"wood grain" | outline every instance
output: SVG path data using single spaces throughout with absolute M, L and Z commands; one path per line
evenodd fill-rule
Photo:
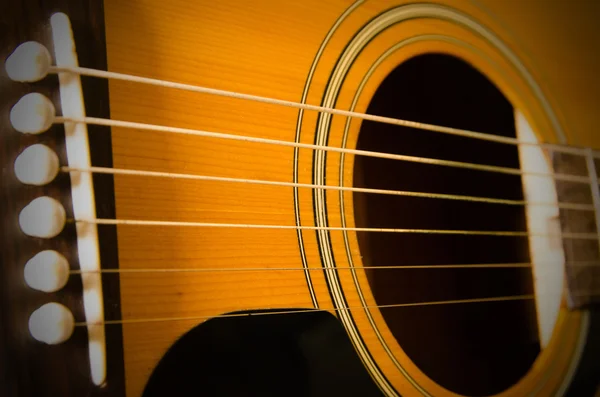
M 0 7 L 0 54 L 3 60 L 21 41 L 34 39 L 50 46 L 46 20 L 53 11 L 66 11 L 73 21 L 80 62 L 84 66 L 295 101 L 300 101 L 306 87 L 306 103 L 320 104 L 339 56 L 360 28 L 385 10 L 410 3 L 404 0 L 370 0 L 359 5 L 342 21 L 323 49 L 307 88 L 309 70 L 330 28 L 352 4 L 352 0 L 260 1 L 111 0 L 86 2 L 52 1 L 4 2 Z M 61 396 L 102 395 L 140 397 L 150 374 L 169 347 L 202 319 L 108 325 L 109 378 L 103 389 L 90 386 L 84 329 L 79 327 L 71 341 L 56 347 L 41 346 L 30 338 L 25 327 L 29 313 L 45 301 L 56 300 L 69 305 L 78 321 L 84 321 L 79 280 L 73 276 L 66 289 L 50 296 L 28 290 L 22 279 L 22 264 L 42 248 L 60 249 L 76 270 L 77 251 L 72 227 L 50 242 L 23 237 L 16 222 L 18 211 L 31 199 L 45 193 L 59 198 L 71 215 L 68 179 L 63 175 L 46 188 L 27 188 L 16 183 L 11 166 L 21 149 L 37 141 L 54 147 L 65 162 L 63 129 L 55 127 L 40 137 L 21 136 L 9 127 L 8 112 L 21 95 L 34 90 L 48 94 L 57 103 L 56 78 L 29 85 L 11 83 L 1 70 L 0 122 L 4 130 L 0 146 L 2 207 L 1 328 L 0 392 L 4 395 Z M 236 310 L 314 307 L 307 285 L 296 230 L 280 230 L 121 226 L 100 228 L 103 268 L 142 269 L 223 269 L 217 272 L 129 273 L 104 275 L 105 317 L 110 321 L 195 316 L 211 317 Z M 526 65 L 555 109 L 569 144 L 600 148 L 600 135 L 595 133 L 600 86 L 595 76 L 600 60 L 588 38 L 598 36 L 596 1 L 550 3 L 538 0 L 519 3 L 518 8 L 502 0 L 438 0 L 473 17 L 499 35 Z M 129 176 L 96 176 L 97 216 L 106 218 L 294 225 L 296 221 L 292 188 Z M 317 113 L 305 112 L 299 126 L 295 109 L 122 82 L 83 78 L 87 115 L 293 141 L 299 127 L 301 143 L 314 143 Z M 295 151 L 291 148 L 133 130 L 90 127 L 93 164 L 100 166 L 292 182 Z M 372 40 L 358 57 L 344 80 L 336 106 L 348 109 L 363 75 L 383 52 L 400 40 L 420 34 L 441 34 L 460 39 L 478 51 L 438 41 L 423 41 L 399 50 L 379 65 L 367 82 L 354 110 L 365 111 L 377 87 L 395 67 L 415 55 L 437 51 L 462 58 L 487 75 L 527 117 L 544 141 L 557 142 L 557 135 L 530 87 L 515 68 L 488 43 L 464 28 L 446 21 L 419 18 L 396 25 Z M 399 365 L 431 395 L 453 395 L 422 372 L 398 345 L 379 310 L 352 310 L 353 319 L 368 350 L 392 385 L 403 395 L 420 395 L 417 389 L 399 369 Z M 553 395 L 565 375 L 579 336 L 582 313 L 561 311 L 552 340 L 526 376 L 502 396 Z M 339 270 L 340 281 L 348 306 L 376 305 L 365 272 L 358 270 L 355 281 L 350 272 Z M 351 184 L 354 156 L 346 156 L 340 181 L 340 155 L 329 154 L 325 176 L 329 184 Z M 330 287 L 321 269 L 309 271 L 319 308 L 333 309 Z M 323 265 L 315 231 L 301 231 L 306 263 L 313 269 Z M 301 225 L 315 225 L 312 191 L 300 188 L 297 203 Z M 313 182 L 313 151 L 299 150 L 298 183 Z M 350 265 L 341 231 L 330 233 L 337 266 Z M 329 225 L 340 226 L 340 194 L 326 193 Z M 346 118 L 334 116 L 328 144 L 340 146 Z M 356 266 L 363 266 L 357 236 L 349 233 L 349 250 Z M 343 194 L 347 226 L 354 226 L 352 193 Z M 362 122 L 351 120 L 347 146 L 355 147 Z M 254 267 L 290 268 L 285 271 L 226 271 Z
M 142 0 L 134 2 L 106 1 L 108 68 L 115 71 L 296 101 L 301 99 L 310 65 L 329 28 L 352 2 L 346 1 L 317 2 L 231 1 L 190 3 L 182 1 L 161 2 Z M 121 275 L 122 308 L 124 319 L 198 315 L 215 316 L 232 310 L 312 306 L 302 271 L 263 273 L 258 272 Z M 217 182 L 183 181 L 116 176 L 115 187 L 118 218 L 131 219 L 251 223 L 294 225 L 293 189 Z M 119 262 L 123 268 L 198 268 L 275 266 L 302 269 L 295 231 L 135 227 L 123 226 L 119 228 Z M 109 82 L 112 116 L 116 119 L 287 140 L 294 140 L 298 113 L 295 109 L 113 81 Z M 293 149 L 271 146 L 114 128 L 112 132 L 115 167 L 285 181 L 292 181 Z M 404 48 L 382 64 L 369 81 L 355 110 L 365 111 L 371 96 L 384 77 L 400 62 L 422 52 L 441 51 L 465 59 L 487 75 L 526 114 L 546 141 L 557 140 L 533 93 L 516 70 L 488 44 L 465 29 L 444 21 L 416 20 L 397 25 L 373 40 L 359 57 L 344 82 L 337 107 L 348 108 L 361 77 L 380 54 L 396 42 L 419 33 L 438 33 L 457 37 L 471 44 L 488 58 L 449 44 L 429 42 Z M 572 142 L 597 145 L 574 119 L 589 118 L 567 97 L 561 97 L 566 83 L 545 68 L 557 59 L 560 49 L 550 53 L 547 46 L 538 47 L 550 26 L 532 21 L 542 2 L 528 2 L 528 16 L 514 16 L 504 2 L 487 1 L 484 5 L 452 1 L 442 1 L 472 15 L 501 35 L 541 80 Z M 136 324 L 124 326 L 125 366 L 128 396 L 139 396 L 152 369 L 170 345 L 197 322 L 183 321 L 153 325 Z M 347 43 L 360 27 L 382 11 L 405 2 L 368 1 L 348 16 L 324 49 L 310 85 L 306 102 L 320 104 L 330 73 Z M 522 395 L 551 370 L 559 380 L 577 337 L 578 314 L 562 313 L 566 326 L 558 330 L 552 346 L 543 353 L 531 373 L 505 395 Z M 353 313 L 365 343 L 390 381 L 402 394 L 412 395 L 417 391 L 402 376 L 376 336 L 363 311 Z M 450 394 L 413 365 L 389 332 L 379 311 L 371 312 L 393 354 L 417 381 L 436 396 Z M 299 189 L 300 220 L 303 225 L 314 225 L 312 194 L 308 189 Z M 315 232 L 302 232 L 308 264 L 313 268 L 321 265 Z M 322 272 L 311 272 L 319 305 L 327 308 L 333 305 Z M 361 306 L 357 288 L 349 272 L 339 272 L 348 304 Z M 311 183 L 312 152 L 300 149 L 298 182 Z M 312 143 L 318 115 L 306 111 L 301 126 L 301 142 Z M 340 226 L 339 193 L 327 192 L 329 225 Z M 327 182 L 339 183 L 339 154 L 328 155 Z M 338 266 L 347 266 L 341 233 L 331 232 Z M 346 118 L 334 117 L 329 144 L 339 146 Z M 367 303 L 374 304 L 364 272 L 358 272 L 358 279 Z M 348 147 L 355 145 L 361 122 L 352 121 Z M 356 237 L 350 234 L 351 251 L 358 267 L 361 263 Z M 345 184 L 352 180 L 352 156 L 348 156 L 344 170 Z M 347 216 L 352 227 L 352 194 L 345 196 Z M 580 92 L 594 98 L 593 91 L 579 86 Z M 527 18 L 528 31 L 517 23 Z M 556 382 L 548 383 L 545 390 L 556 388 Z M 563 69 L 573 66 L 563 59 Z M 549 366 L 556 359 L 561 365 Z M 493 69 L 490 59 L 499 65 Z

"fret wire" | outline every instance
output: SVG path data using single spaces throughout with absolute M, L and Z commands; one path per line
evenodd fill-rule
M 589 298 L 599 298 L 600 296 L 600 290 L 592 290 L 589 292 L 571 292 L 572 295 L 580 297 Z
M 594 208 L 599 209 L 600 207 L 600 189 L 599 184 L 594 182 L 598 180 L 598 176 L 595 165 L 594 161 L 593 152 L 590 148 L 586 152 L 586 164 L 588 173 L 590 180 L 590 184 Z M 597 233 L 599 244 L 600 242 L 600 211 L 595 211 L 595 222 Z
M 498 136 L 485 133 L 406 120 L 332 108 L 249 94 L 189 84 L 173 82 L 121 73 L 81 67 L 50 66 L 49 73 L 72 73 L 91 77 L 126 81 L 200 93 L 227 97 L 301 109 L 365 120 L 437 132 L 471 138 L 506 144 L 529 146 L 537 146 L 550 150 L 582 155 L 583 148 L 555 144 L 527 142 L 520 141 L 515 138 Z
M 249 314 L 245 313 L 225 314 L 214 316 L 165 317 L 161 318 L 121 319 L 123 320 L 109 320 L 102 323 L 97 323 L 77 322 L 74 326 L 103 325 L 132 324 L 154 322 L 177 321 L 198 320 L 214 318 L 239 317 L 266 315 L 301 313 L 305 313 L 319 311 L 332 311 L 353 310 L 376 309 L 440 305 L 451 304 L 478 303 L 525 300 L 531 300 L 535 299 L 535 295 L 520 295 L 497 297 L 484 298 L 464 299 L 422 302 L 381 305 L 372 305 L 324 309 L 301 309 L 297 310 L 256 313 Z
M 287 187 L 294 187 L 340 191 L 414 197 L 460 201 L 479 202 L 492 204 L 515 205 L 544 206 L 556 206 L 559 208 L 590 211 L 594 210 L 593 205 L 567 203 L 545 202 L 530 202 L 523 200 L 516 200 L 447 194 L 405 191 L 381 189 L 309 184 L 305 183 L 300 183 L 264 180 L 189 174 L 112 168 L 98 167 L 80 168 L 64 166 L 60 168 L 62 172 L 82 172 L 102 174 L 141 176 L 192 180 L 213 181 L 254 184 Z
M 599 249 L 600 247 L 600 209 L 600 186 L 594 181 L 598 181 L 598 175 L 595 164 L 593 151 L 590 149 L 586 149 L 586 163 L 589 179 L 590 177 L 590 185 L 593 203 L 596 210 L 594 213 L 595 218 L 594 219 L 596 227 L 596 232 L 598 237 Z M 573 291 L 569 291 L 569 294 L 581 298 L 587 296 Z M 599 276 L 598 275 L 592 273 L 590 276 L 592 283 L 596 280 L 593 279 Z M 591 294 L 593 298 L 594 293 L 598 294 L 598 292 L 591 290 Z M 589 289 L 587 293 L 590 293 Z M 599 266 L 596 270 L 598 270 Z
M 272 139 L 201 130 L 157 125 L 102 118 L 87 117 L 79 119 L 59 116 L 54 118 L 54 123 L 78 123 L 143 130 L 215 138 L 265 144 L 325 151 L 329 152 L 340 153 L 369 157 L 434 165 L 468 169 L 479 171 L 499 173 L 513 175 L 528 175 L 550 177 L 556 180 L 561 180 L 589 184 L 589 178 L 579 176 L 550 173 L 525 172 L 520 169 L 447 160 L 387 153 L 345 148 L 334 147 Z
M 563 233 L 559 235 L 540 233 L 534 233 L 522 231 L 503 231 L 459 230 L 432 229 L 392 228 L 343 227 L 317 226 L 307 226 L 256 224 L 223 223 L 201 222 L 177 221 L 142 220 L 122 219 L 68 219 L 69 222 L 103 225 L 158 226 L 204 227 L 229 228 L 262 229 L 299 230 L 317 230 L 340 231 L 371 232 L 416 234 L 437 234 L 460 235 L 477 235 L 500 236 L 525 237 L 560 237 L 570 239 L 597 240 L 597 233 Z

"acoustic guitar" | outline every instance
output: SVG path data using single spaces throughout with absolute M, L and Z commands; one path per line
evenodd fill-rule
M 179 0 L 19 1 L 1 3 L 2 223 L 0 393 L 4 396 L 530 396 L 594 396 L 600 377 L 600 315 L 597 306 L 600 289 L 600 162 L 598 52 L 600 2 L 468 0 L 188 1 Z

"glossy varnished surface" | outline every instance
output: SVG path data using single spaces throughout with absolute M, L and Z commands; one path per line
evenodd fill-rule
M 303 71 L 308 69 L 315 53 L 302 50 L 307 46 L 317 48 L 322 37 L 307 37 L 300 32 L 330 25 L 338 15 L 340 6 L 325 6 L 315 15 L 308 4 L 280 5 L 278 9 L 263 7 L 257 13 L 254 5 L 240 2 L 236 6 L 241 12 L 233 12 L 231 4 L 163 4 L 110 2 L 106 4 L 107 20 L 112 22 L 112 29 L 106 29 L 110 69 L 170 80 L 208 85 L 294 100 L 306 77 Z M 121 277 L 123 318 L 207 316 L 248 308 L 311 307 L 312 303 L 302 271 L 265 271 L 128 275 Z M 268 230 L 120 227 L 119 234 L 121 268 L 209 268 L 272 267 L 301 268 L 296 232 L 292 230 Z M 213 182 L 180 181 L 116 177 L 117 217 L 122 218 L 294 225 L 292 189 Z M 290 181 L 292 176 L 292 149 L 190 137 L 113 129 L 113 150 L 116 167 Z M 226 131 L 239 134 L 293 140 L 297 111 L 170 90 L 110 82 L 111 112 L 114 118 L 168 125 Z M 128 394 L 138 396 L 156 362 L 178 336 L 199 322 L 195 320 L 124 326 L 125 358 Z M 309 263 L 319 266 L 318 251 L 309 252 Z M 307 16 L 301 25 L 289 24 L 299 14 Z M 184 47 L 173 46 L 170 37 L 180 37 Z M 172 11 L 178 7 L 189 10 L 183 15 Z M 322 278 L 314 281 L 324 290 Z M 305 203 L 310 206 L 310 196 L 304 196 Z M 138 15 L 134 22 L 127 15 Z M 191 45 L 200 51 L 188 51 Z M 120 46 L 125 38 L 128 46 Z M 305 175 L 303 182 L 311 182 Z
M 251 4 L 239 1 L 206 3 L 136 1 L 132 2 L 106 1 L 108 70 L 298 101 L 302 98 L 311 65 L 329 30 L 352 2 L 261 2 Z M 312 307 L 314 302 L 307 290 L 296 231 L 137 227 L 119 226 L 119 261 L 122 268 L 166 268 L 291 267 L 298 271 L 131 274 L 121 276 L 122 317 L 133 319 L 163 317 L 214 316 L 224 312 L 254 308 Z M 117 218 L 130 219 L 250 223 L 295 225 L 292 188 L 130 177 L 115 177 Z M 114 128 L 113 149 L 115 167 L 287 181 L 293 180 L 293 149 Z M 211 130 L 292 141 L 296 134 L 298 111 L 291 109 L 114 81 L 109 84 L 112 118 L 156 124 Z M 421 52 L 441 51 L 462 57 L 486 73 L 533 122 L 545 141 L 558 141 L 540 106 L 533 101 L 533 94 L 515 70 L 486 43 L 461 28 L 444 21 L 421 20 L 404 22 L 376 38 L 362 53 L 345 81 L 336 106 L 347 109 L 363 75 L 385 48 L 416 32 L 447 34 L 467 40 L 500 65 L 497 70 L 469 51 L 441 43 L 415 45 L 392 55 L 373 75 L 360 96 L 356 110 L 365 111 L 371 96 L 386 74 L 401 62 Z M 541 43 L 552 31 L 544 21 L 533 34 L 538 8 L 531 4 L 517 17 L 504 2 L 481 4 L 444 1 L 472 15 L 501 36 L 533 72 L 553 106 L 560 108 L 559 119 L 570 142 L 580 144 L 595 143 L 578 121 L 594 117 L 574 105 L 574 98 L 564 93 L 575 86 L 593 102 L 595 94 L 583 85 L 571 84 L 548 70 L 559 61 L 566 70 L 574 66 Z M 153 367 L 171 344 L 200 320 L 124 325 L 125 363 L 128 395 L 140 394 Z M 447 393 L 418 370 L 393 339 L 379 312 L 371 313 L 392 353 L 387 353 L 372 329 L 364 310 L 353 312 L 355 322 L 373 357 L 394 386 L 409 396 L 417 391 L 401 376 L 393 357 L 433 394 Z M 358 6 L 344 20 L 324 48 L 309 85 L 306 102 L 318 104 L 339 55 L 356 32 L 373 17 L 401 2 L 371 2 Z M 554 372 L 564 374 L 579 331 L 577 326 L 564 328 L 543 362 L 557 361 Z M 319 307 L 332 307 L 330 292 L 321 271 L 310 271 Z M 322 266 L 314 232 L 302 232 L 308 267 Z M 314 225 L 311 191 L 299 190 L 300 222 L 305 225 Z M 363 305 L 349 272 L 339 272 L 348 306 Z M 300 150 L 298 170 L 299 182 L 312 182 L 312 152 Z M 312 143 L 317 119 L 314 113 L 306 112 L 300 126 L 300 141 Z M 327 192 L 329 225 L 340 226 L 339 193 Z M 540 363 L 527 379 L 508 394 L 519 395 L 548 374 Z M 331 232 L 337 266 L 348 266 L 342 234 Z M 334 116 L 329 145 L 340 146 L 345 119 Z M 327 182 L 339 183 L 339 155 L 328 156 Z M 364 273 L 358 272 L 358 281 L 368 304 L 374 304 Z M 360 122 L 352 121 L 347 146 L 355 146 Z M 343 170 L 345 183 L 351 180 L 353 160 L 349 157 Z M 350 234 L 350 251 L 354 258 L 361 258 L 355 237 Z M 345 196 L 349 227 L 353 225 L 350 194 Z M 576 324 L 578 315 L 566 315 Z
M 89 8 L 70 2 L 57 6 L 5 2 L 2 6 L 2 58 L 21 41 L 34 38 L 48 44 L 47 19 L 53 10 L 67 11 L 73 22 L 81 65 L 91 67 L 298 101 L 306 90 L 306 103 L 319 104 L 338 58 L 355 33 L 374 16 L 404 1 L 370 1 L 352 8 L 319 53 L 329 30 L 354 3 L 350 1 L 222 1 L 204 2 L 137 0 L 104 0 L 104 14 L 97 1 Z M 106 319 L 147 319 L 186 316 L 215 316 L 229 311 L 262 308 L 313 307 L 332 308 L 331 295 L 322 270 L 309 271 L 315 297 L 309 293 L 296 231 L 288 230 L 209 229 L 123 226 L 117 229 L 101 227 L 104 268 L 143 269 L 285 267 L 294 271 L 174 273 L 133 273 L 105 276 Z M 50 79 L 41 84 L 21 85 L 10 82 L 1 74 L 2 168 L 2 345 L 7 380 L 8 395 L 71 395 L 104 394 L 122 396 L 125 381 L 127 397 L 139 397 L 154 367 L 170 346 L 203 319 L 127 324 L 108 326 L 109 376 L 105 389 L 92 388 L 88 378 L 85 331 L 80 327 L 72 340 L 56 348 L 33 343 L 25 328 L 28 314 L 51 297 L 27 289 L 21 279 L 23 263 L 42 247 L 57 247 L 70 259 L 76 258 L 73 228 L 69 228 L 58 238 L 46 243 L 22 236 L 15 218 L 24 203 L 44 192 L 60 198 L 70 214 L 68 179 L 63 176 L 47 188 L 22 188 L 13 177 L 11 165 L 21 148 L 40 140 L 54 146 L 64 161 L 62 129 L 56 127 L 42 137 L 23 137 L 7 126 L 9 106 L 33 88 L 49 93 L 56 102 L 56 80 Z M 501 0 L 470 2 L 443 0 L 444 4 L 459 8 L 495 31 L 524 62 L 556 110 L 569 144 L 600 147 L 595 129 L 600 88 L 594 77 L 600 63 L 588 40 L 595 32 L 596 2 L 521 2 L 518 8 Z M 296 225 L 292 188 L 120 176 L 112 178 L 98 177 L 98 216 L 108 218 Z M 120 82 L 83 79 L 88 116 L 109 117 L 123 120 L 220 131 L 292 141 L 296 137 L 297 110 Z M 292 181 L 294 149 L 113 128 L 111 150 L 106 129 L 90 128 L 93 155 L 105 153 L 94 159 L 94 165 L 111 166 L 107 152 L 112 152 L 114 167 L 286 181 Z M 397 25 L 372 41 L 355 63 L 343 85 L 336 107 L 348 109 L 363 77 L 380 53 L 401 39 L 417 33 L 445 34 L 464 39 L 499 65 L 499 70 L 468 50 L 443 43 L 421 43 L 395 52 L 374 71 L 358 98 L 355 110 L 364 112 L 379 84 L 398 64 L 422 52 L 441 51 L 465 59 L 484 72 L 529 119 L 544 141 L 559 140 L 528 87 L 512 68 L 484 41 L 445 21 L 416 20 Z M 361 337 L 382 372 L 404 396 L 419 393 L 398 368 L 402 367 L 427 391 L 437 396 L 450 394 L 420 371 L 396 343 L 378 310 L 357 310 L 352 313 Z M 556 335 L 529 375 L 505 395 L 551 394 L 566 372 L 579 335 L 580 314 L 562 311 Z M 365 273 L 358 271 L 355 279 L 340 269 L 339 276 L 348 306 L 362 306 L 358 285 L 367 304 L 375 304 Z M 361 266 L 357 237 L 350 232 L 348 252 L 341 232 L 330 233 L 338 267 L 349 266 L 349 252 L 357 266 Z M 348 155 L 340 173 L 340 155 L 328 155 L 327 183 L 348 185 L 352 179 L 353 159 Z M 306 264 L 313 269 L 323 265 L 314 231 L 301 232 Z M 52 297 L 68 304 L 83 322 L 79 281 L 73 277 L 67 289 Z M 301 225 L 314 225 L 312 192 L 300 188 L 297 205 Z M 298 182 L 312 182 L 313 153 L 304 149 L 299 152 Z M 300 141 L 312 144 L 317 123 L 316 113 L 306 112 L 300 124 Z M 328 224 L 339 227 L 341 203 L 338 192 L 327 192 Z M 329 145 L 341 146 L 345 119 L 334 116 Z M 347 147 L 355 147 L 361 123 L 355 119 L 349 126 Z M 352 194 L 343 195 L 348 226 L 353 226 Z M 536 382 L 550 377 L 550 383 L 536 390 Z M 308 86 L 311 64 L 320 56 Z M 102 18 L 106 21 L 106 54 Z

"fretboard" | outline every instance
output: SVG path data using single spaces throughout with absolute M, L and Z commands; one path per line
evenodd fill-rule
M 587 156 L 554 152 L 552 156 L 554 172 L 564 174 L 589 177 L 590 184 L 560 180 L 556 180 L 558 201 L 562 203 L 572 203 L 594 205 L 595 212 L 561 208 L 559 214 L 562 233 L 591 233 L 598 234 L 598 227 L 597 222 L 599 213 L 598 180 L 598 169 L 600 169 L 600 159 L 594 159 L 590 151 Z M 600 245 L 598 239 L 575 239 L 562 237 L 562 241 L 565 257 L 565 272 L 568 301 L 569 309 L 581 309 L 600 302 Z

